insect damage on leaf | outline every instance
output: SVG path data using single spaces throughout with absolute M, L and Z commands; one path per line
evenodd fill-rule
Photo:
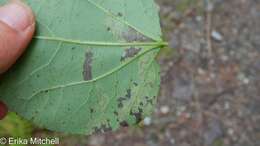
M 106 132 L 112 131 L 112 129 L 110 125 L 107 125 L 103 124 L 99 127 L 95 127 L 94 130 L 95 133 L 98 134 Z
M 146 102 L 152 105 L 153 105 L 153 101 L 155 100 L 155 96 L 152 98 L 154 99 L 152 99 L 147 96 L 145 96 Z
M 123 31 L 122 34 L 121 34 L 125 41 L 126 40 L 128 42 L 143 41 L 143 42 L 150 41 L 152 40 L 148 38 L 136 31 L 130 27 L 129 27 L 125 30 L 127 31 Z
M 117 15 L 118 17 L 122 17 L 124 15 L 120 12 L 118 12 Z
M 120 61 L 124 61 L 128 58 L 134 57 L 136 55 L 143 49 L 141 48 L 129 47 L 131 48 L 129 48 L 125 50 L 123 55 L 121 57 Z
M 121 123 L 120 121 L 120 126 L 124 127 L 128 127 L 129 125 L 127 121 L 122 121 Z
M 99 1 L 95 0 L 62 0 L 63 5 L 60 5 L 60 0 L 24 0 L 32 9 L 35 12 L 37 21 L 37 33 L 29 47 L 23 56 L 12 69 L 10 73 L 5 74 L 5 78 L 0 81 L 0 100 L 5 102 L 10 110 L 16 112 L 24 118 L 28 120 L 32 119 L 35 125 L 43 127 L 55 131 L 76 134 L 82 134 L 89 135 L 95 132 L 104 132 L 114 130 L 122 126 L 130 126 L 141 121 L 143 117 L 151 115 L 154 106 L 159 89 L 160 80 L 159 71 L 159 67 L 155 60 L 155 58 L 161 47 L 165 45 L 161 40 L 161 33 L 159 19 L 157 10 L 153 0 L 133 0 L 121 0 L 116 3 L 112 0 Z M 8 0 L 0 0 L 1 5 Z
M 130 115 L 134 116 L 136 120 L 136 123 L 138 123 L 142 121 L 143 117 L 142 115 L 143 111 L 141 108 L 138 108 L 138 111 L 136 112 L 132 110 L 131 109 Z
M 92 79 L 92 63 L 93 53 L 89 51 L 89 53 L 88 51 L 85 55 L 85 60 L 83 68 L 83 74 L 84 80 L 85 80 L 87 81 Z
M 117 99 L 118 103 L 118 108 L 123 108 L 123 101 L 128 100 L 131 98 L 131 89 L 127 89 L 127 92 L 125 96 L 124 97 L 120 97 Z
M 119 22 L 113 19 L 109 18 L 107 18 L 106 25 L 106 30 L 111 33 L 116 37 L 121 40 L 128 42 L 137 42 L 135 41 L 142 42 L 151 42 L 152 40 L 145 36 L 139 32 L 138 32 L 132 28 L 128 26 L 126 26 Z M 119 18 L 121 15 L 122 17 L 122 13 L 118 13 Z

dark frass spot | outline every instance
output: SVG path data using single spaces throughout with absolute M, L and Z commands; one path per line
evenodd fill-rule
M 124 15 L 120 12 L 119 12 L 116 14 L 120 17 L 122 17 Z
M 129 48 L 125 50 L 123 55 L 122 55 L 120 60 L 123 61 L 124 61 L 128 58 L 134 57 L 136 55 L 143 49 L 139 48 L 136 48 L 133 47 Z
M 148 102 L 149 104 L 153 105 L 153 101 L 154 100 L 151 99 L 147 100 L 147 104 Z
M 114 114 L 117 116 L 120 114 L 116 111 L 114 111 Z
M 134 116 L 136 119 L 136 123 L 140 123 L 138 122 L 142 121 L 142 116 L 143 110 L 140 108 L 138 108 L 138 112 L 133 112 L 131 109 L 130 115 Z
M 110 127 L 109 125 L 107 126 L 104 124 L 102 124 L 101 127 L 102 131 L 105 132 L 112 131 L 111 125 Z
M 95 133 L 102 133 L 112 131 L 112 127 L 110 125 L 106 126 L 107 125 L 103 124 L 99 127 L 95 127 L 94 129 Z
M 117 101 L 118 101 L 119 104 L 118 105 L 119 108 L 122 108 L 123 106 L 123 101 L 127 100 L 131 98 L 131 89 L 127 89 L 127 92 L 125 96 L 123 97 L 118 97 Z
M 109 27 L 107 27 L 107 31 L 111 31 L 111 28 Z
M 121 123 L 120 121 L 120 126 L 124 127 L 128 127 L 129 125 L 126 121 L 122 121 Z
M 95 127 L 94 130 L 96 134 L 102 133 L 102 131 L 99 127 Z
M 122 102 L 118 104 L 118 108 L 123 108 L 123 103 Z
M 126 98 L 130 99 L 131 97 L 131 89 L 128 89 L 127 91 Z
M 86 56 L 83 68 L 83 76 L 85 81 L 91 80 L 92 78 L 92 65 L 93 53 L 89 51 L 90 52 L 88 52 L 85 54 L 85 58 Z
M 91 107 L 90 112 L 93 113 L 94 111 L 93 107 L 92 109 Z
M 132 83 L 136 86 L 138 86 L 138 83 L 136 82 Z
M 126 101 L 125 97 L 119 97 L 118 100 L 119 103 L 123 102 L 125 99 Z
M 152 106 L 153 104 L 153 99 L 152 99 L 147 96 L 145 98 L 147 103 L 151 104 Z

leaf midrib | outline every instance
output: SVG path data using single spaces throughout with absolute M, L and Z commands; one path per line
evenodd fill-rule
M 42 92 L 72 86 L 74 86 L 87 83 L 95 82 L 118 71 L 119 70 L 120 70 L 138 58 L 144 55 L 152 50 L 157 48 L 161 48 L 167 46 L 168 44 L 167 42 L 159 41 L 146 34 L 134 26 L 130 24 L 130 23 L 119 18 L 111 12 L 105 8 L 96 3 L 91 0 L 87 0 L 88 2 L 105 13 L 109 16 L 118 21 L 130 27 L 139 33 L 146 37 L 151 39 L 153 41 L 151 42 L 112 42 L 92 41 L 84 41 L 80 40 L 66 39 L 66 38 L 51 36 L 53 37 L 45 36 L 35 36 L 34 39 L 44 40 L 49 41 L 54 41 L 62 43 L 66 43 L 83 45 L 94 46 L 110 46 L 127 47 L 134 46 L 153 47 L 149 49 L 148 49 L 126 62 L 101 75 L 91 80 L 71 83 L 64 85 L 59 85 L 55 86 L 45 89 L 40 90 L 32 95 L 29 99 L 30 99 L 39 94 Z
M 129 42 L 131 43 L 125 42 L 111 42 L 93 41 L 85 41 L 69 39 L 58 37 L 39 36 L 38 36 L 36 36 L 33 38 L 41 40 L 54 41 L 66 43 L 76 44 L 80 45 L 97 46 L 116 46 L 120 47 L 135 46 L 159 46 L 163 47 L 168 45 L 167 42 L 157 41 L 159 42 Z
M 57 90 L 57 89 L 69 87 L 74 86 L 80 85 L 84 84 L 97 82 L 97 81 L 102 79 L 120 70 L 137 59 L 152 51 L 156 49 L 159 49 L 160 47 L 161 46 L 158 46 L 154 47 L 147 49 L 139 54 L 133 58 L 132 58 L 124 63 L 103 74 L 91 80 L 85 81 L 75 82 L 63 85 L 59 85 L 44 89 L 42 89 L 33 94 L 28 98 L 24 99 L 25 100 L 29 100 L 36 96 L 37 95 L 41 93 L 46 91 Z M 19 98 L 22 99 L 24 98 Z

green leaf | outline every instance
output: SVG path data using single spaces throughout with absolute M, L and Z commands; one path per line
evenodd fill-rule
M 5 74 L 0 82 L 0 99 L 4 101 L 12 111 L 16 112 L 23 117 L 31 121 L 37 125 L 51 130 L 69 133 L 86 134 L 91 134 L 94 132 L 104 132 L 110 130 L 115 130 L 122 126 L 135 124 L 151 113 L 155 104 L 160 82 L 159 68 L 154 59 L 160 48 L 166 44 L 161 41 L 161 33 L 158 14 L 155 4 L 152 0 L 34 0 L 25 0 L 32 8 L 35 13 L 37 20 L 37 31 L 33 41 L 27 50 L 25 54 L 9 72 Z M 6 1 L 0 0 L 0 4 Z

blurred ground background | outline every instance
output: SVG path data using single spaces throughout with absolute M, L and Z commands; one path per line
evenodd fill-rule
M 83 136 L 69 136 L 58 134 L 43 130 L 34 128 L 28 123 L 12 115 L 0 123 L 0 135 L 10 135 L 26 137 L 33 135 L 36 136 L 56 136 L 61 137 L 61 146 L 260 146 L 260 27 L 260 0 L 162 0 L 156 0 L 160 7 L 161 23 L 165 39 L 170 43 L 170 48 L 164 48 L 158 58 L 158 60 L 161 65 L 161 73 L 162 83 L 160 95 L 158 98 L 158 104 L 152 117 L 145 118 L 142 127 L 124 128 L 116 132 L 87 137 Z

